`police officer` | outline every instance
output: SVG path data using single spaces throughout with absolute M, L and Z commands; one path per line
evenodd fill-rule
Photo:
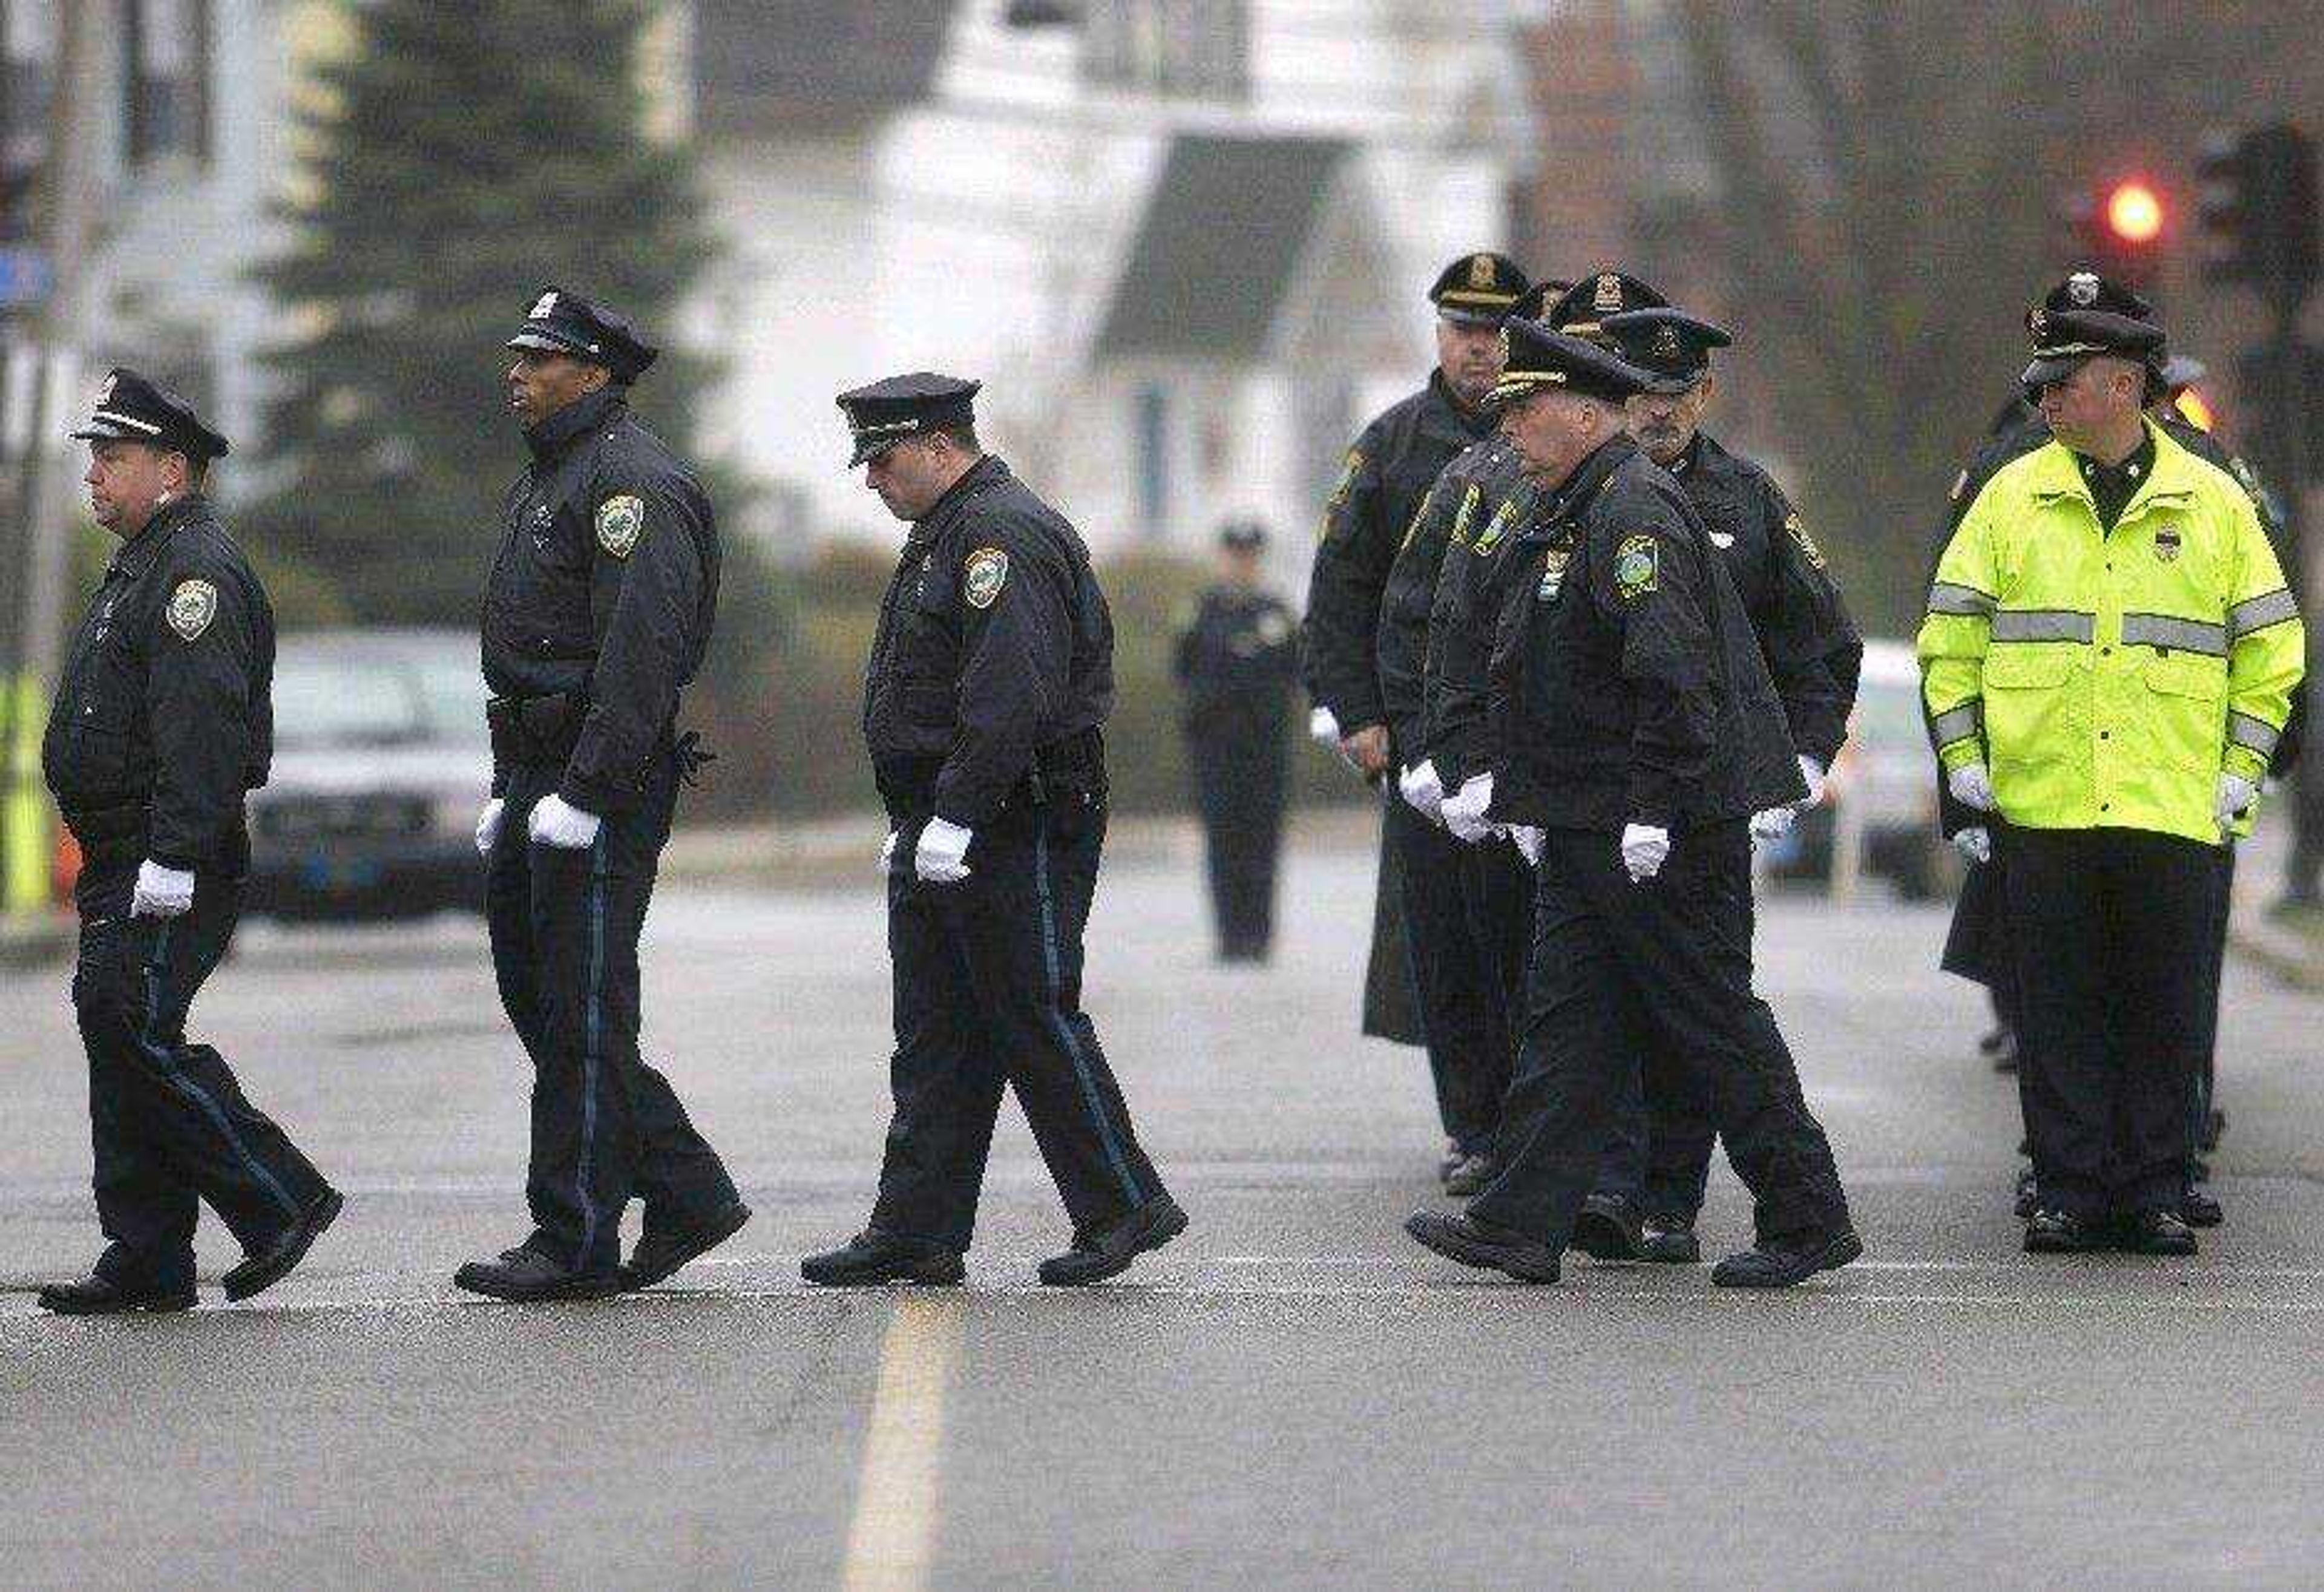
M 1074 1225 L 1070 1248 L 1039 1265 L 1043 1284 L 1073 1286 L 1104 1281 L 1185 1230 L 1187 1220 L 1145 1155 L 1080 996 L 1086 925 L 1106 826 L 1106 772 L 1101 726 L 1113 702 L 1111 619 L 1079 533 L 979 445 L 973 418 L 977 382 L 914 373 L 840 395 L 869 485 L 910 529 L 882 607 L 866 677 L 865 735 L 892 829 L 883 851 L 894 985 L 893 1116 L 871 1225 L 846 1245 L 802 1262 L 806 1280 L 825 1285 L 959 1282 L 1003 1088 L 1014 1088 Z
M 1300 672 L 1295 621 L 1282 601 L 1259 584 L 1266 531 L 1254 521 L 1236 521 L 1220 532 L 1220 580 L 1206 590 L 1175 642 L 1174 673 L 1183 694 L 1183 721 L 1198 809 L 1204 831 L 1208 879 L 1222 962 L 1264 962 L 1271 942 L 1277 868 L 1283 814 L 1290 690 Z
M 248 1299 L 289 1275 L 342 1209 L 342 1199 L 277 1125 L 248 1100 L 223 1055 L 185 1036 L 190 1004 L 225 955 L 238 916 L 249 856 L 244 793 L 266 783 L 272 756 L 274 620 L 263 586 L 203 492 L 208 467 L 229 446 L 182 398 L 127 368 L 108 375 L 88 423 L 70 435 L 89 444 L 88 483 L 96 520 L 122 541 L 69 652 L 43 742 L 44 778 L 84 855 L 74 894 L 81 926 L 71 995 L 89 1063 L 95 1202 L 108 1246 L 88 1279 L 42 1287 L 41 1306 L 67 1315 L 183 1311 L 197 1302 L 193 1237 L 202 1200 L 227 1224 L 246 1254 L 222 1279 L 229 1300 Z
M 1406 1227 L 1417 1241 L 1462 1263 L 1540 1283 L 1553 1281 L 1605 1151 L 1619 1079 L 1655 1043 L 1698 1059 L 1712 1084 L 1715 1122 L 1758 1206 L 1758 1247 L 1720 1263 L 1712 1280 L 1722 1286 L 1788 1287 L 1860 1255 L 1828 1144 L 1801 1096 L 1795 1067 L 1768 1010 L 1751 991 L 1748 818 L 1806 795 L 1783 713 L 1734 585 L 1692 503 L 1625 432 L 1625 404 L 1646 377 L 1599 345 L 1527 322 L 1510 324 L 1508 362 L 1495 392 L 1508 435 L 1544 494 L 1536 523 L 1561 528 L 1525 566 L 1523 609 L 1502 631 L 1494 660 L 1495 709 L 1507 726 L 1490 815 L 1543 831 L 1527 1024 L 1500 1135 L 1504 1165 L 1460 1216 L 1416 1211 Z
M 1448 464 L 1493 429 L 1483 405 L 1499 367 L 1500 319 L 1530 284 L 1520 268 L 1502 255 L 1478 252 L 1446 265 L 1427 295 L 1436 309 L 1438 363 L 1426 385 L 1371 420 L 1348 453 L 1341 481 L 1329 501 L 1313 567 L 1305 625 L 1311 689 L 1342 731 L 1342 752 L 1365 777 L 1387 781 L 1422 760 L 1421 748 L 1395 745 L 1382 694 L 1378 652 L 1382 605 L 1393 565 L 1426 492 Z M 1398 873 L 1405 946 L 1448 1148 L 1439 1173 L 1450 1178 L 1464 1161 L 1490 1155 L 1492 1081 L 1505 1064 L 1508 1040 L 1496 1018 L 1491 971 L 1470 934 L 1460 884 L 1460 845 L 1438 824 L 1390 791 L 1383 829 L 1384 867 Z
M 1808 794 L 1806 802 L 1778 805 L 1752 816 L 1754 840 L 1771 842 L 1787 833 L 1799 813 L 1821 802 L 1827 773 L 1845 741 L 1857 692 L 1863 645 L 1822 553 L 1790 502 L 1763 466 L 1728 449 L 1700 428 L 1718 388 L 1710 352 L 1731 345 L 1729 333 L 1674 307 L 1652 307 L 1607 313 L 1601 326 L 1623 356 L 1648 377 L 1646 390 L 1629 400 L 1630 432 L 1654 462 L 1675 476 L 1702 519 L 1742 603 L 1781 706 Z M 1692 1223 L 1701 1208 L 1713 1144 L 1706 1093 L 1687 1058 L 1655 1054 L 1644 1079 L 1645 1122 L 1618 1134 L 1626 1163 L 1608 1178 L 1610 1192 L 1642 1200 L 1646 1248 L 1637 1258 L 1690 1263 L 1701 1254 Z
M 477 824 L 477 848 L 487 859 L 487 910 L 493 963 L 503 1006 L 535 1068 L 527 1198 L 535 1229 L 517 1247 L 458 1269 L 457 1286 L 511 1302 L 592 1297 L 656 1284 L 738 1230 L 750 1216 L 718 1155 L 696 1128 L 665 1078 L 641 1059 L 638 943 L 678 791 L 698 756 L 675 732 L 680 690 L 696 673 L 713 628 L 720 550 L 712 506 L 691 472 L 629 411 L 628 391 L 658 354 L 622 315 L 554 286 L 539 295 L 509 346 L 518 354 L 507 375 L 510 409 L 522 427 L 531 461 L 504 496 L 503 529 L 484 594 L 481 643 L 494 757 L 493 796 Z M 618 1253 L 622 1212 L 634 1196 L 644 1201 L 643 1232 L 626 1266 Z
M 1969 809 L 1997 817 L 1988 842 L 2003 863 L 2026 1042 L 2019 1072 L 2037 1190 L 2024 1246 L 2031 1252 L 2071 1252 L 2116 1246 L 2148 1254 L 2192 1254 L 2196 1238 L 2181 1218 L 2193 1082 L 2201 1059 L 2222 842 L 2245 831 L 2304 668 L 2304 629 L 2250 496 L 2232 475 L 2198 457 L 2145 415 L 2163 330 L 2114 298 L 2096 273 L 2076 272 L 2026 317 L 2034 356 L 2022 379 L 2038 399 L 2053 439 L 2001 468 L 1978 491 L 1941 558 L 1920 640 L 1925 700 L 1951 796 Z

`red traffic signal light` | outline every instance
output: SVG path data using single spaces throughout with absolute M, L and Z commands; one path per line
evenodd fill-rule
M 2143 180 L 2134 179 L 2116 183 L 2106 195 L 2102 214 L 2107 230 L 2121 244 L 2137 248 L 2153 244 L 2163 231 L 2166 215 L 2161 197 L 2153 188 Z

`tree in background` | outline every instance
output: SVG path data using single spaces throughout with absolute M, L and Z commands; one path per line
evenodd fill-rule
M 266 413 L 268 493 L 236 522 L 273 566 L 305 571 L 332 586 L 358 621 L 466 623 L 472 620 L 496 532 L 500 486 L 521 463 L 521 444 L 505 408 L 503 345 L 541 285 L 550 281 L 619 306 L 663 344 L 672 341 L 672 315 L 713 255 L 687 147 L 650 140 L 637 68 L 647 0 L 376 0 L 353 9 L 356 48 L 321 75 L 326 106 L 303 120 L 313 144 L 302 198 L 286 208 L 297 242 L 260 273 L 296 337 L 268 359 L 281 384 Z M 703 370 L 671 349 L 638 389 L 641 414 L 686 455 Z

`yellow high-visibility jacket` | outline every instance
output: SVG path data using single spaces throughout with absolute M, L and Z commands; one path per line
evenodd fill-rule
M 1924 694 L 1945 769 L 1987 762 L 2001 817 L 2014 825 L 2050 829 L 2128 827 L 2219 843 L 2215 796 L 2222 770 L 2261 781 L 2305 669 L 2304 624 L 2246 491 L 2229 475 L 2191 454 L 2148 421 L 2157 448 L 2152 471 L 2108 534 L 2101 531 L 2093 501 L 2071 454 L 2054 440 L 2008 465 L 1991 478 L 1959 526 L 1940 563 L 1918 640 Z

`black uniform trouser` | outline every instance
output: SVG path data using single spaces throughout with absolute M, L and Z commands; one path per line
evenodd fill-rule
M 243 881 L 198 870 L 192 907 L 174 919 L 130 916 L 137 860 L 88 866 L 76 886 L 81 928 L 71 995 L 89 1063 L 95 1203 L 109 1246 L 95 1269 L 98 1275 L 124 1286 L 171 1290 L 193 1286 L 198 1201 L 209 1203 L 247 1252 L 262 1250 L 327 1191 L 324 1178 L 277 1125 L 246 1100 L 230 1066 L 214 1047 L 188 1042 L 184 1026 L 193 998 L 224 956 L 240 913 Z
M 1509 1066 L 1511 1044 L 1493 953 L 1473 933 L 1462 881 L 1470 848 L 1391 793 L 1386 822 L 1389 843 L 1397 849 L 1406 943 L 1441 1120 L 1449 1137 L 1465 1153 L 1491 1150 Z
M 1271 943 L 1284 799 L 1284 742 L 1280 726 L 1252 726 L 1238 737 L 1189 736 L 1188 746 L 1205 841 L 1206 872 L 1220 950 L 1229 955 L 1263 955 Z
M 1489 980 L 1489 992 L 1504 1044 L 1498 1061 L 1481 1065 L 1477 1087 L 1492 1094 L 1492 1123 L 1498 1131 L 1501 1100 L 1506 1094 L 1515 1062 L 1532 942 L 1536 888 L 1533 871 L 1513 842 L 1504 836 L 1462 847 L 1460 884 L 1470 933 Z
M 2190 1178 L 2215 1102 L 2217 1083 L 2217 1051 L 2220 1001 L 2236 864 L 2236 846 L 2231 842 L 2218 847 L 2213 897 L 2214 924 L 2207 948 L 2207 985 L 2200 1006 L 2200 1045 L 2198 1070 L 2191 1092 L 2189 1151 Z
M 622 1215 L 632 1196 L 643 1198 L 648 1231 L 693 1224 L 736 1199 L 736 1191 L 717 1155 L 693 1126 L 666 1078 L 641 1059 L 639 942 L 675 802 L 676 764 L 665 758 L 633 805 L 603 816 L 597 840 L 587 849 L 554 848 L 531 842 L 527 833 L 531 808 L 555 789 L 562 770 L 555 766 L 521 766 L 511 771 L 501 827 L 488 867 L 487 915 L 493 959 L 503 1005 L 534 1067 L 527 1198 L 535 1228 L 525 1246 L 584 1272 L 604 1272 L 618 1265 Z
M 2149 1209 L 2175 1209 L 2182 1191 L 2189 1150 L 2190 1104 L 2209 1031 L 2204 1012 L 2217 998 L 2209 938 L 2218 930 L 2217 848 L 2179 837 L 2131 830 L 2034 830 L 2014 827 L 1996 832 L 1996 844 L 2007 847 L 2006 879 L 2026 1037 L 2017 1075 L 2042 1203 L 2091 1222 Z
M 1114 1219 L 1166 1192 L 1135 1135 L 1127 1107 L 1081 999 L 1084 929 L 1093 897 L 1107 818 L 1102 794 L 1056 790 L 1047 802 L 1013 801 L 975 832 L 965 859 L 970 877 L 948 886 L 920 881 L 911 867 L 920 824 L 901 824 L 887 888 L 895 1045 L 890 1065 L 894 1102 L 872 1225 L 962 1250 L 970 1244 L 990 1144 L 1004 1088 L 1012 1086 L 1076 1233 Z
M 1826 1136 L 1803 1100 L 1794 1062 L 1768 1008 L 1751 989 L 1752 904 L 1747 826 L 1738 820 L 1682 833 L 1658 877 L 1633 883 L 1611 832 L 1549 830 L 1540 869 L 1526 1016 L 1517 1072 L 1505 1106 L 1500 1175 L 1468 1206 L 1473 1215 L 1562 1248 L 1598 1176 L 1620 1088 L 1656 1047 L 1697 1059 L 1731 1164 L 1755 1199 L 1757 1232 L 1763 1242 L 1801 1241 L 1846 1226 L 1849 1213 Z

